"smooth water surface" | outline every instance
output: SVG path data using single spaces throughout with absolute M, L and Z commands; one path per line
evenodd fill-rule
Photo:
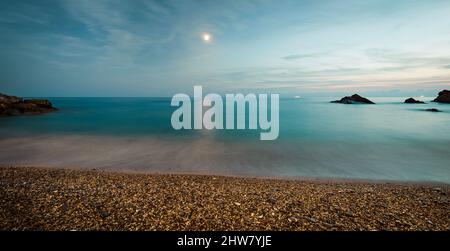
M 450 183 L 450 105 L 433 103 L 421 104 L 402 104 L 404 98 L 371 98 L 377 105 L 349 105 L 328 103 L 332 98 L 280 99 L 280 137 L 274 141 L 259 141 L 260 130 L 187 130 L 175 131 L 171 126 L 170 119 L 175 108 L 170 106 L 170 98 L 49 98 L 60 111 L 43 115 L 0 118 L 0 165 L 26 165 L 107 169 L 150 172 L 208 173 L 231 175 L 304 177 L 317 178 L 338 178 L 410 181 L 434 181 Z M 439 113 L 423 111 L 433 107 L 444 111 Z

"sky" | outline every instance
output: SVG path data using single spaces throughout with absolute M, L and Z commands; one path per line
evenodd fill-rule
M 0 8 L 0 92 L 19 96 L 62 97 L 98 97 L 171 96 L 177 93 L 193 93 L 193 85 L 202 85 L 205 93 L 279 93 L 283 95 L 316 96 L 334 96 L 357 93 L 373 96 L 435 96 L 439 90 L 450 89 L 450 0 L 365 0 L 222 0 L 166 0 L 162 1 L 124 0 L 1 0 Z M 203 39 L 204 33 L 211 36 L 210 42 Z

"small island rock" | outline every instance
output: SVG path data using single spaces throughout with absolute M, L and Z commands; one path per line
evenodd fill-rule
M 331 101 L 331 103 L 335 103 L 350 104 L 375 104 L 375 103 L 366 98 L 359 96 L 361 95 L 355 94 L 351 96 L 347 96 L 339 100 L 333 101 Z
M 419 100 L 415 100 L 414 98 L 409 98 L 405 100 L 404 103 L 422 103 L 422 104 L 426 102 L 424 102 Z
M 445 103 L 450 103 L 450 91 L 448 90 L 444 90 L 440 92 L 439 91 L 438 97 L 437 97 L 433 100 L 434 102 Z

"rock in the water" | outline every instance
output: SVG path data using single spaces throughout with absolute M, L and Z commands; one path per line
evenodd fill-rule
M 441 111 L 435 108 L 429 108 L 431 109 L 427 109 L 424 111 L 437 112 L 441 112 Z
M 405 100 L 404 103 L 425 103 L 425 102 L 418 100 L 413 99 L 415 98 L 409 98 Z
M 347 96 L 339 100 L 333 101 L 330 102 L 334 103 L 351 104 L 375 104 L 375 103 L 366 98 L 359 96 L 361 95 L 355 94 L 351 96 Z
M 438 97 L 433 100 L 435 102 L 446 103 L 450 103 L 450 91 L 448 90 L 442 90 L 444 91 L 439 92 Z
M 14 96 L 10 96 L 6 95 L 0 93 L 0 116 L 10 116 L 26 114 L 38 114 L 45 113 L 57 110 L 52 104 L 49 100 L 41 99 L 33 99 L 25 100 L 22 98 Z

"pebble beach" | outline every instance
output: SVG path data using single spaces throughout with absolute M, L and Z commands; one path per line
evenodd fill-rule
M 93 170 L 62 169 L 23 167 L 0 167 L 0 230 L 133 230 L 295 230 L 436 230 L 450 231 L 450 186 L 438 183 L 434 184 L 325 180 L 292 180 L 234 177 L 206 175 L 158 174 L 142 174 Z

